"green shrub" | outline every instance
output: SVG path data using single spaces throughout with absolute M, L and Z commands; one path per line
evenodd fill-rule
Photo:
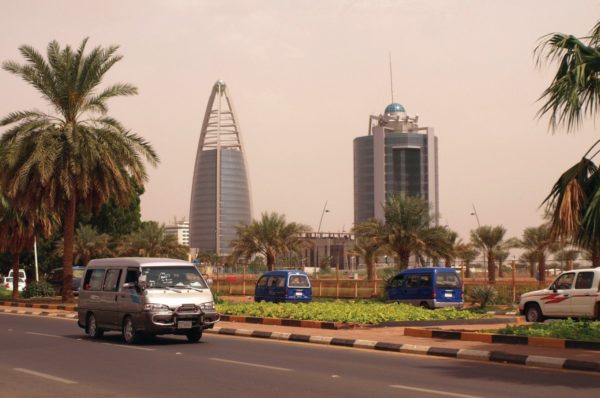
M 564 320 L 556 320 L 546 323 L 538 323 L 530 325 L 511 326 L 495 331 L 490 332 L 495 333 L 509 335 L 545 337 L 577 340 L 594 341 L 600 341 L 600 322 L 595 322 L 587 320 L 577 321 L 570 319 Z
M 40 281 L 38 282 L 32 282 L 24 289 L 22 293 L 22 297 L 26 298 L 41 297 L 50 297 L 55 296 L 55 291 L 53 287 L 48 283 L 44 281 Z
M 470 290 L 469 295 L 470 299 L 473 304 L 478 304 L 481 308 L 485 308 L 489 305 L 493 305 L 496 301 L 498 297 L 498 292 L 494 287 L 490 286 L 479 286 Z
M 337 322 L 378 324 L 383 322 L 404 321 L 444 320 L 455 319 L 477 319 L 489 317 L 485 314 L 478 314 L 471 311 L 452 308 L 446 308 L 430 310 L 405 304 L 387 304 L 371 301 L 317 301 L 309 303 L 285 303 L 279 304 L 262 302 L 258 303 L 236 303 L 226 302 L 216 305 L 219 313 L 231 315 L 241 315 L 259 317 Z

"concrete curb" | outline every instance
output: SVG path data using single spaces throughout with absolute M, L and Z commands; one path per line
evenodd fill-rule
M 572 349 L 582 349 L 600 351 L 600 342 L 595 342 L 574 340 L 542 337 L 534 337 L 507 335 L 487 333 L 467 332 L 444 330 L 445 331 L 417 328 L 404 328 L 404 335 L 414 337 L 449 339 L 453 340 L 474 341 L 490 344 L 515 344 L 549 348 Z
M 5 313 L 23 315 L 31 315 L 51 317 L 57 318 L 78 319 L 77 313 L 66 313 L 68 314 L 60 313 L 55 313 L 44 311 L 36 311 L 12 309 L 6 309 L 0 308 L 0 313 Z
M 34 308 L 54 310 L 72 311 L 77 312 L 77 305 L 63 304 L 59 305 L 49 304 L 27 303 L 20 302 L 6 301 L 0 301 L 0 306 L 20 307 L 29 308 Z
M 565 358 L 560 358 L 530 355 L 523 355 L 508 353 L 500 351 L 485 351 L 425 346 L 350 339 L 343 339 L 332 337 L 304 335 L 305 334 L 286 333 L 214 327 L 213 329 L 206 329 L 204 333 L 256 338 L 269 339 L 345 347 L 349 348 L 370 349 L 381 351 L 394 352 L 462 359 L 503 363 L 554 369 L 563 369 L 585 371 L 600 372 L 600 362 L 570 360 Z

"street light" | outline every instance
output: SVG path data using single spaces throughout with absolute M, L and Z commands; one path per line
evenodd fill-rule
M 328 201 L 326 200 L 320 219 L 319 225 L 318 228 L 318 233 L 320 233 L 322 222 L 324 215 L 324 214 L 329 212 L 331 211 L 327 209 L 327 205 Z
M 474 204 L 472 204 L 473 210 L 474 211 L 470 214 L 473 215 L 476 217 L 476 222 L 477 220 L 478 227 L 481 227 L 478 215 L 476 210 Z

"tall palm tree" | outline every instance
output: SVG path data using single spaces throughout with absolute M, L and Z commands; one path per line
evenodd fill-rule
M 233 250 L 232 257 L 235 259 L 242 257 L 249 259 L 256 254 L 262 254 L 266 259 L 268 271 L 274 269 L 276 257 L 290 251 L 294 252 L 298 251 L 308 243 L 301 238 L 301 234 L 310 230 L 307 226 L 293 222 L 287 223 L 284 215 L 266 212 L 261 215 L 261 220 L 253 220 L 251 224 L 247 225 L 236 225 L 236 231 L 237 237 L 230 244 Z
M 142 222 L 140 229 L 124 237 L 118 246 L 117 251 L 120 255 L 129 256 L 154 257 L 169 257 L 187 260 L 189 253 L 189 247 L 179 244 L 175 235 L 167 234 L 165 226 L 154 221 Z
M 535 275 L 535 268 L 538 258 L 538 256 L 536 252 L 530 250 L 526 250 L 521 254 L 520 259 L 519 257 L 520 262 L 528 264 L 529 273 L 530 277 L 534 277 Z
M 495 254 L 502 246 L 504 242 L 504 236 L 507 230 L 502 226 L 489 226 L 486 225 L 478 227 L 477 229 L 471 231 L 471 240 L 474 245 L 482 250 L 487 259 L 488 273 L 488 281 L 490 284 L 494 284 L 496 280 L 495 265 Z
M 37 235 L 49 237 L 56 222 L 56 217 L 47 213 L 42 209 L 26 211 L 22 211 L 16 208 L 0 193 L 0 252 L 8 251 L 11 256 L 11 267 L 14 275 L 12 297 L 14 299 L 18 298 L 18 279 L 20 264 L 20 255 L 23 250 L 32 248 L 34 240 Z
M 556 251 L 555 258 L 557 261 L 561 262 L 563 270 L 568 270 L 572 269 L 573 263 L 578 258 L 580 254 L 580 250 L 567 248 L 563 248 L 557 252 Z
M 79 225 L 75 233 L 74 246 L 74 263 L 76 264 L 81 263 L 84 267 L 93 258 L 108 256 L 110 256 L 112 253 L 109 247 L 110 236 L 107 234 L 101 234 L 96 229 L 89 225 Z M 64 251 L 64 240 L 60 240 L 57 244 L 57 255 L 63 256 Z
M 367 277 L 368 281 L 374 281 L 376 274 L 376 258 L 383 252 L 385 245 L 384 236 L 384 225 L 378 220 L 372 218 L 365 222 L 357 224 L 352 228 L 352 233 L 354 233 L 355 237 L 354 247 L 350 250 L 349 254 L 356 256 L 364 257 L 367 269 Z
M 553 80 L 540 98 L 544 102 L 538 113 L 539 118 L 550 113 L 550 125 L 554 131 L 559 126 L 566 126 L 567 132 L 576 130 L 585 117 L 595 118 L 600 108 L 600 22 L 598 22 L 587 37 L 579 37 L 562 33 L 554 33 L 543 37 L 535 51 L 538 65 L 545 63 L 558 63 L 558 68 Z M 555 239 L 567 240 L 591 252 L 593 267 L 600 267 L 600 179 L 597 166 L 592 160 L 599 152 L 592 153 L 600 142 L 598 140 L 578 162 L 562 174 L 543 203 L 547 205 L 551 219 L 551 233 Z
M 550 226 L 547 224 L 543 224 L 537 227 L 530 227 L 525 229 L 521 240 L 521 244 L 523 248 L 535 254 L 538 265 L 538 280 L 540 284 L 545 284 L 545 274 L 546 272 L 545 267 L 547 258 L 550 253 L 557 251 L 558 245 L 552 236 Z
M 387 199 L 384 207 L 386 242 L 391 251 L 395 253 L 398 258 L 400 270 L 407 267 L 411 255 L 426 255 L 432 258 L 441 258 L 450 254 L 452 250 L 446 228 L 437 226 L 431 226 L 431 219 L 427 202 L 420 198 L 400 194 L 391 196 Z
M 0 183 L 5 193 L 19 208 L 32 209 L 43 207 L 62 215 L 64 238 L 63 266 L 64 270 L 63 300 L 72 301 L 72 268 L 76 210 L 79 205 L 89 210 L 97 210 L 112 197 L 117 203 L 125 205 L 129 201 L 134 182 L 141 188 L 147 177 L 143 159 L 155 166 L 159 157 L 145 140 L 129 131 L 117 120 L 107 115 L 107 101 L 113 97 L 136 95 L 137 89 L 130 84 L 122 83 L 99 87 L 105 75 L 122 57 L 116 54 L 118 47 L 96 47 L 86 54 L 86 38 L 75 51 L 69 45 L 62 49 L 56 41 L 49 42 L 46 59 L 33 47 L 22 45 L 19 49 L 26 62 L 22 65 L 11 60 L 2 64 L 5 70 L 18 76 L 35 88 L 55 111 L 51 114 L 36 110 L 13 112 L 0 120 L 0 126 L 12 126 L 0 137 Z
M 473 261 L 478 257 L 480 253 L 478 249 L 471 243 L 467 243 L 459 242 L 455 250 L 456 252 L 456 256 L 464 261 L 465 267 L 465 277 L 469 278 L 471 275 L 470 265 L 472 261 Z

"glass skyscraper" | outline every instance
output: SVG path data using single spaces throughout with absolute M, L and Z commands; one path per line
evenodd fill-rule
M 251 220 L 251 201 L 245 154 L 237 118 L 226 86 L 223 81 L 217 81 L 214 85 L 207 105 L 197 151 L 192 187 L 190 211 L 190 247 L 220 255 L 226 255 L 232 253 L 229 244 L 235 237 L 235 224 L 249 224 Z
M 354 143 L 354 223 L 361 223 L 373 217 L 380 220 L 384 218 L 383 206 L 388 195 L 400 193 L 424 198 L 430 205 L 433 220 L 437 224 L 439 212 L 437 139 L 432 128 L 418 126 L 418 116 L 409 117 L 403 106 L 397 103 L 392 103 L 386 107 L 384 113 L 378 116 L 370 115 L 368 135 L 355 138 Z

